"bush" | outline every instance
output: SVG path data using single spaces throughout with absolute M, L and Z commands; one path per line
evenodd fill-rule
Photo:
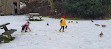
M 44 21 L 41 19 L 42 20 L 38 19 L 29 19 L 29 21 Z
M 74 16 L 74 14 L 82 18 L 90 19 L 88 18 L 92 19 L 101 18 L 104 18 L 105 17 L 107 12 L 108 12 L 108 5 L 110 4 L 111 6 L 111 3 L 107 4 L 107 1 L 103 0 L 105 1 L 103 2 L 100 0 L 64 0 L 63 4 L 64 3 L 65 10 L 69 13 L 73 14 Z M 109 0 L 109 1 L 110 1 L 111 0 Z M 103 3 L 104 3 L 104 4 L 103 5 Z
M 40 6 L 42 5 L 37 1 L 33 1 L 29 3 L 28 3 L 26 7 L 23 8 L 19 11 L 21 11 L 20 14 L 25 14 L 33 12 L 34 13 L 38 13 L 39 10 L 38 9 L 39 5 Z
M 14 37 L 13 37 L 10 39 L 5 36 L 1 35 L 0 36 L 0 43 L 8 43 L 13 40 L 16 38 Z

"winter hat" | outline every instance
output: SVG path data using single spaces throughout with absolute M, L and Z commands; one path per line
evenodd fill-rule
M 65 18 L 65 16 L 62 16 L 62 18 Z

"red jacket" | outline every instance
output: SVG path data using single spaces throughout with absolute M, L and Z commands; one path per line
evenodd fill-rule
M 22 26 L 22 27 L 26 25 L 27 25 L 27 30 L 28 28 L 31 32 L 31 29 L 29 27 L 29 23 L 28 22 L 23 25 Z M 26 30 L 26 26 L 25 29 L 23 30 Z

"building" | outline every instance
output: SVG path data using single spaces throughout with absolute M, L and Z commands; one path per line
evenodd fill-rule
M 0 14 L 9 15 L 13 13 L 19 14 L 20 12 L 20 0 L 0 0 Z

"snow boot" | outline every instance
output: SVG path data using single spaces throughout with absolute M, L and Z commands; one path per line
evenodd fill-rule
M 61 32 L 66 32 L 64 30 Z
M 59 31 L 61 32 L 61 28 Z
M 27 32 L 26 30 L 25 32 Z

